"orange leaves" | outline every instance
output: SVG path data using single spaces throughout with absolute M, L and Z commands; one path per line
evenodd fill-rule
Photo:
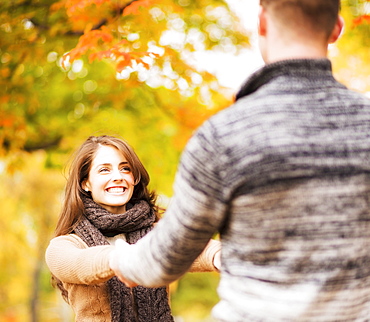
M 85 8 L 94 4 L 97 6 L 99 6 L 105 3 L 106 2 L 110 2 L 110 0 L 66 0 L 65 3 L 65 7 L 67 10 L 67 14 L 70 16 L 76 13 L 77 11 L 85 9 Z
M 125 3 L 120 6 L 123 10 L 122 14 L 125 16 L 128 15 L 136 15 L 140 13 L 140 8 L 144 7 L 148 8 L 154 2 L 150 0 L 141 0 L 121 1 L 117 1 L 116 4 L 109 0 L 61 0 L 52 5 L 52 10 L 58 10 L 64 7 L 66 10 L 68 16 L 70 17 L 84 10 L 88 7 L 94 5 L 98 7 L 106 3 L 113 7 L 115 7 L 118 3 L 118 8 L 120 2 Z
M 359 12 L 359 15 L 355 18 L 352 20 L 352 28 L 354 28 L 360 25 L 365 24 L 370 24 L 370 15 L 367 8 L 370 4 L 370 0 L 364 0 L 362 4 L 360 0 L 360 2 L 362 7 L 359 11 L 357 10 L 355 11 Z M 359 9 L 360 4 L 358 2 L 356 9 Z
M 354 28 L 362 24 L 366 24 L 364 23 L 370 24 L 370 15 L 362 15 L 356 18 L 352 21 L 353 23 L 352 27 Z
M 127 32 L 122 32 L 123 28 L 117 27 L 120 23 L 115 19 L 119 19 L 120 15 L 125 16 L 133 14 L 137 15 L 140 11 L 140 8 L 150 6 L 152 1 L 148 0 L 118 0 L 113 2 L 110 0 L 61 0 L 58 5 L 63 4 L 71 21 L 80 24 L 83 20 L 87 25 L 85 28 L 84 33 L 80 38 L 76 47 L 64 55 L 62 61 L 62 66 L 66 69 L 67 62 L 70 63 L 79 58 L 87 55 L 90 63 L 96 60 L 109 59 L 116 63 L 116 68 L 117 72 L 121 72 L 124 68 L 131 66 L 134 62 L 143 66 L 147 69 L 150 67 L 144 58 L 149 57 L 153 58 L 159 56 L 153 53 L 140 51 L 134 52 L 132 45 L 127 40 L 122 38 L 126 36 Z M 84 19 L 92 15 L 91 8 L 95 9 L 100 6 L 98 13 L 100 17 L 100 21 Z M 107 16 L 104 16 L 103 12 L 119 12 L 119 16 L 115 18 Z
M 147 52 L 131 52 L 129 53 L 120 53 L 120 57 L 119 55 L 117 61 L 118 62 L 116 68 L 117 72 L 121 72 L 127 67 L 132 66 L 132 62 L 143 65 L 144 68 L 149 69 L 150 67 L 151 66 L 142 59 L 149 56 L 153 56 L 157 57 L 158 55 L 153 53 Z
M 11 73 L 10 68 L 6 67 L 4 69 L 3 67 L 0 71 L 0 74 L 3 79 L 4 79 L 10 76 Z
M 8 117 L 4 117 L 0 119 L 0 127 L 8 127 L 8 128 L 12 127 L 15 122 L 14 119 L 14 117 L 10 116 L 6 116 Z
M 63 56 L 62 64 L 65 69 L 65 64 L 67 57 L 71 62 L 79 58 L 84 55 L 89 51 L 92 50 L 94 51 L 99 45 L 100 41 L 106 44 L 113 42 L 113 37 L 110 30 L 107 27 L 103 26 L 100 30 L 89 30 L 89 28 L 86 29 L 84 35 L 80 37 L 79 41 L 76 47 L 69 52 Z
M 66 61 L 72 62 L 88 53 L 89 51 L 93 52 L 88 56 L 90 64 L 95 60 L 99 61 L 103 59 L 110 59 L 116 63 L 116 68 L 117 72 L 120 72 L 127 67 L 132 65 L 133 61 L 144 66 L 144 68 L 149 69 L 150 65 L 143 60 L 146 57 L 157 58 L 158 54 L 147 52 L 129 52 L 125 46 L 129 42 L 126 40 L 122 40 L 116 44 L 112 45 L 114 38 L 110 30 L 104 26 L 99 30 L 87 30 L 83 36 L 81 36 L 79 42 L 76 47 L 64 55 L 62 61 L 62 66 L 66 69 Z M 109 47 L 105 50 L 98 50 L 102 47 Z
M 115 13 L 120 9 L 117 7 L 119 2 L 124 1 L 122 0 L 113 1 L 107 0 L 60 0 L 51 6 L 51 8 L 54 13 L 62 12 L 64 11 L 68 18 L 69 25 L 68 29 L 71 29 L 71 32 L 77 34 L 81 34 L 88 23 L 96 27 L 91 29 L 99 29 L 100 24 L 107 24 L 108 19 L 110 19 L 120 15 Z
M 120 72 L 127 67 L 131 66 L 133 61 L 144 66 L 144 68 L 149 69 L 149 64 L 144 61 L 143 58 L 148 57 L 158 57 L 158 55 L 154 53 L 148 52 L 127 52 L 124 45 L 128 43 L 126 40 L 122 40 L 117 44 L 104 51 L 100 51 L 93 53 L 89 55 L 89 61 L 90 63 L 96 60 L 101 60 L 105 58 L 109 58 L 113 60 L 117 63 L 116 68 L 117 72 Z
M 148 7 L 151 5 L 151 1 L 149 0 L 133 0 L 130 5 L 125 8 L 123 12 L 123 16 L 130 15 L 130 14 L 135 15 L 139 14 L 140 13 L 139 11 L 140 7 Z
M 7 94 L 0 96 L 0 103 L 3 104 L 7 104 L 11 99 L 11 95 Z

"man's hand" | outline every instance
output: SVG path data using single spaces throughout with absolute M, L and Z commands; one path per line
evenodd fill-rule
M 128 287 L 134 287 L 138 285 L 134 282 L 131 281 L 124 277 L 119 268 L 119 255 L 124 254 L 126 249 L 131 246 L 130 245 L 124 241 L 120 239 L 116 241 L 115 246 L 115 250 L 111 251 L 109 263 L 110 267 L 114 272 L 118 279 Z
M 213 260 L 213 264 L 215 268 L 219 271 L 221 270 L 221 250 L 220 250 L 216 252 L 214 257 Z

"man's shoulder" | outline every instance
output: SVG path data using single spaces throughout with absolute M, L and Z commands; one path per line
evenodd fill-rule
M 253 109 L 253 107 L 260 105 L 262 102 L 260 95 L 252 94 L 234 102 L 229 106 L 210 117 L 208 121 L 212 123 L 223 123 L 232 122 L 240 116 L 240 114 L 250 113 Z
M 205 121 L 196 131 L 190 141 L 204 146 L 207 141 L 211 147 L 216 147 L 225 143 L 225 140 L 229 141 L 229 144 L 236 141 L 242 133 L 248 132 L 248 129 L 252 127 L 252 122 L 256 120 L 255 114 L 258 108 L 249 97 L 247 100 L 238 101 L 221 111 L 215 114 Z
M 238 100 L 233 103 L 228 107 L 220 111 L 208 119 L 203 125 L 205 128 L 211 127 L 218 132 L 221 131 L 229 131 L 235 128 L 238 128 L 242 122 L 245 126 L 249 124 L 249 122 L 256 120 L 256 116 L 264 112 L 264 107 L 266 103 L 269 98 L 265 96 L 260 93 L 256 92 L 242 98 Z
M 348 97 L 347 99 L 350 101 L 356 102 L 356 104 L 362 104 L 366 106 L 370 106 L 370 97 L 365 95 L 364 93 L 359 92 L 352 89 L 349 89 L 345 87 L 344 90 L 346 94 Z

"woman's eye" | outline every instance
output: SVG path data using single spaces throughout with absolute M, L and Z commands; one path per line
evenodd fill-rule
M 131 168 L 127 166 L 123 167 L 121 169 L 122 172 L 130 172 L 131 170 Z
M 106 172 L 110 171 L 109 170 L 108 168 L 101 168 L 100 170 L 99 168 L 99 173 Z

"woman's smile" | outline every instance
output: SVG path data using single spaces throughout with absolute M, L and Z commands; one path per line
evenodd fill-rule
M 117 149 L 111 146 L 107 146 L 101 145 L 97 151 L 92 163 L 88 178 L 84 183 L 85 188 L 92 193 L 91 194 L 94 201 L 101 206 L 112 213 L 122 213 L 126 211 L 126 206 L 133 194 L 135 181 L 132 173 L 131 168 L 123 154 Z
M 109 193 L 115 194 L 119 194 L 124 193 L 127 189 L 124 187 L 111 187 L 109 188 L 108 188 L 105 190 Z

